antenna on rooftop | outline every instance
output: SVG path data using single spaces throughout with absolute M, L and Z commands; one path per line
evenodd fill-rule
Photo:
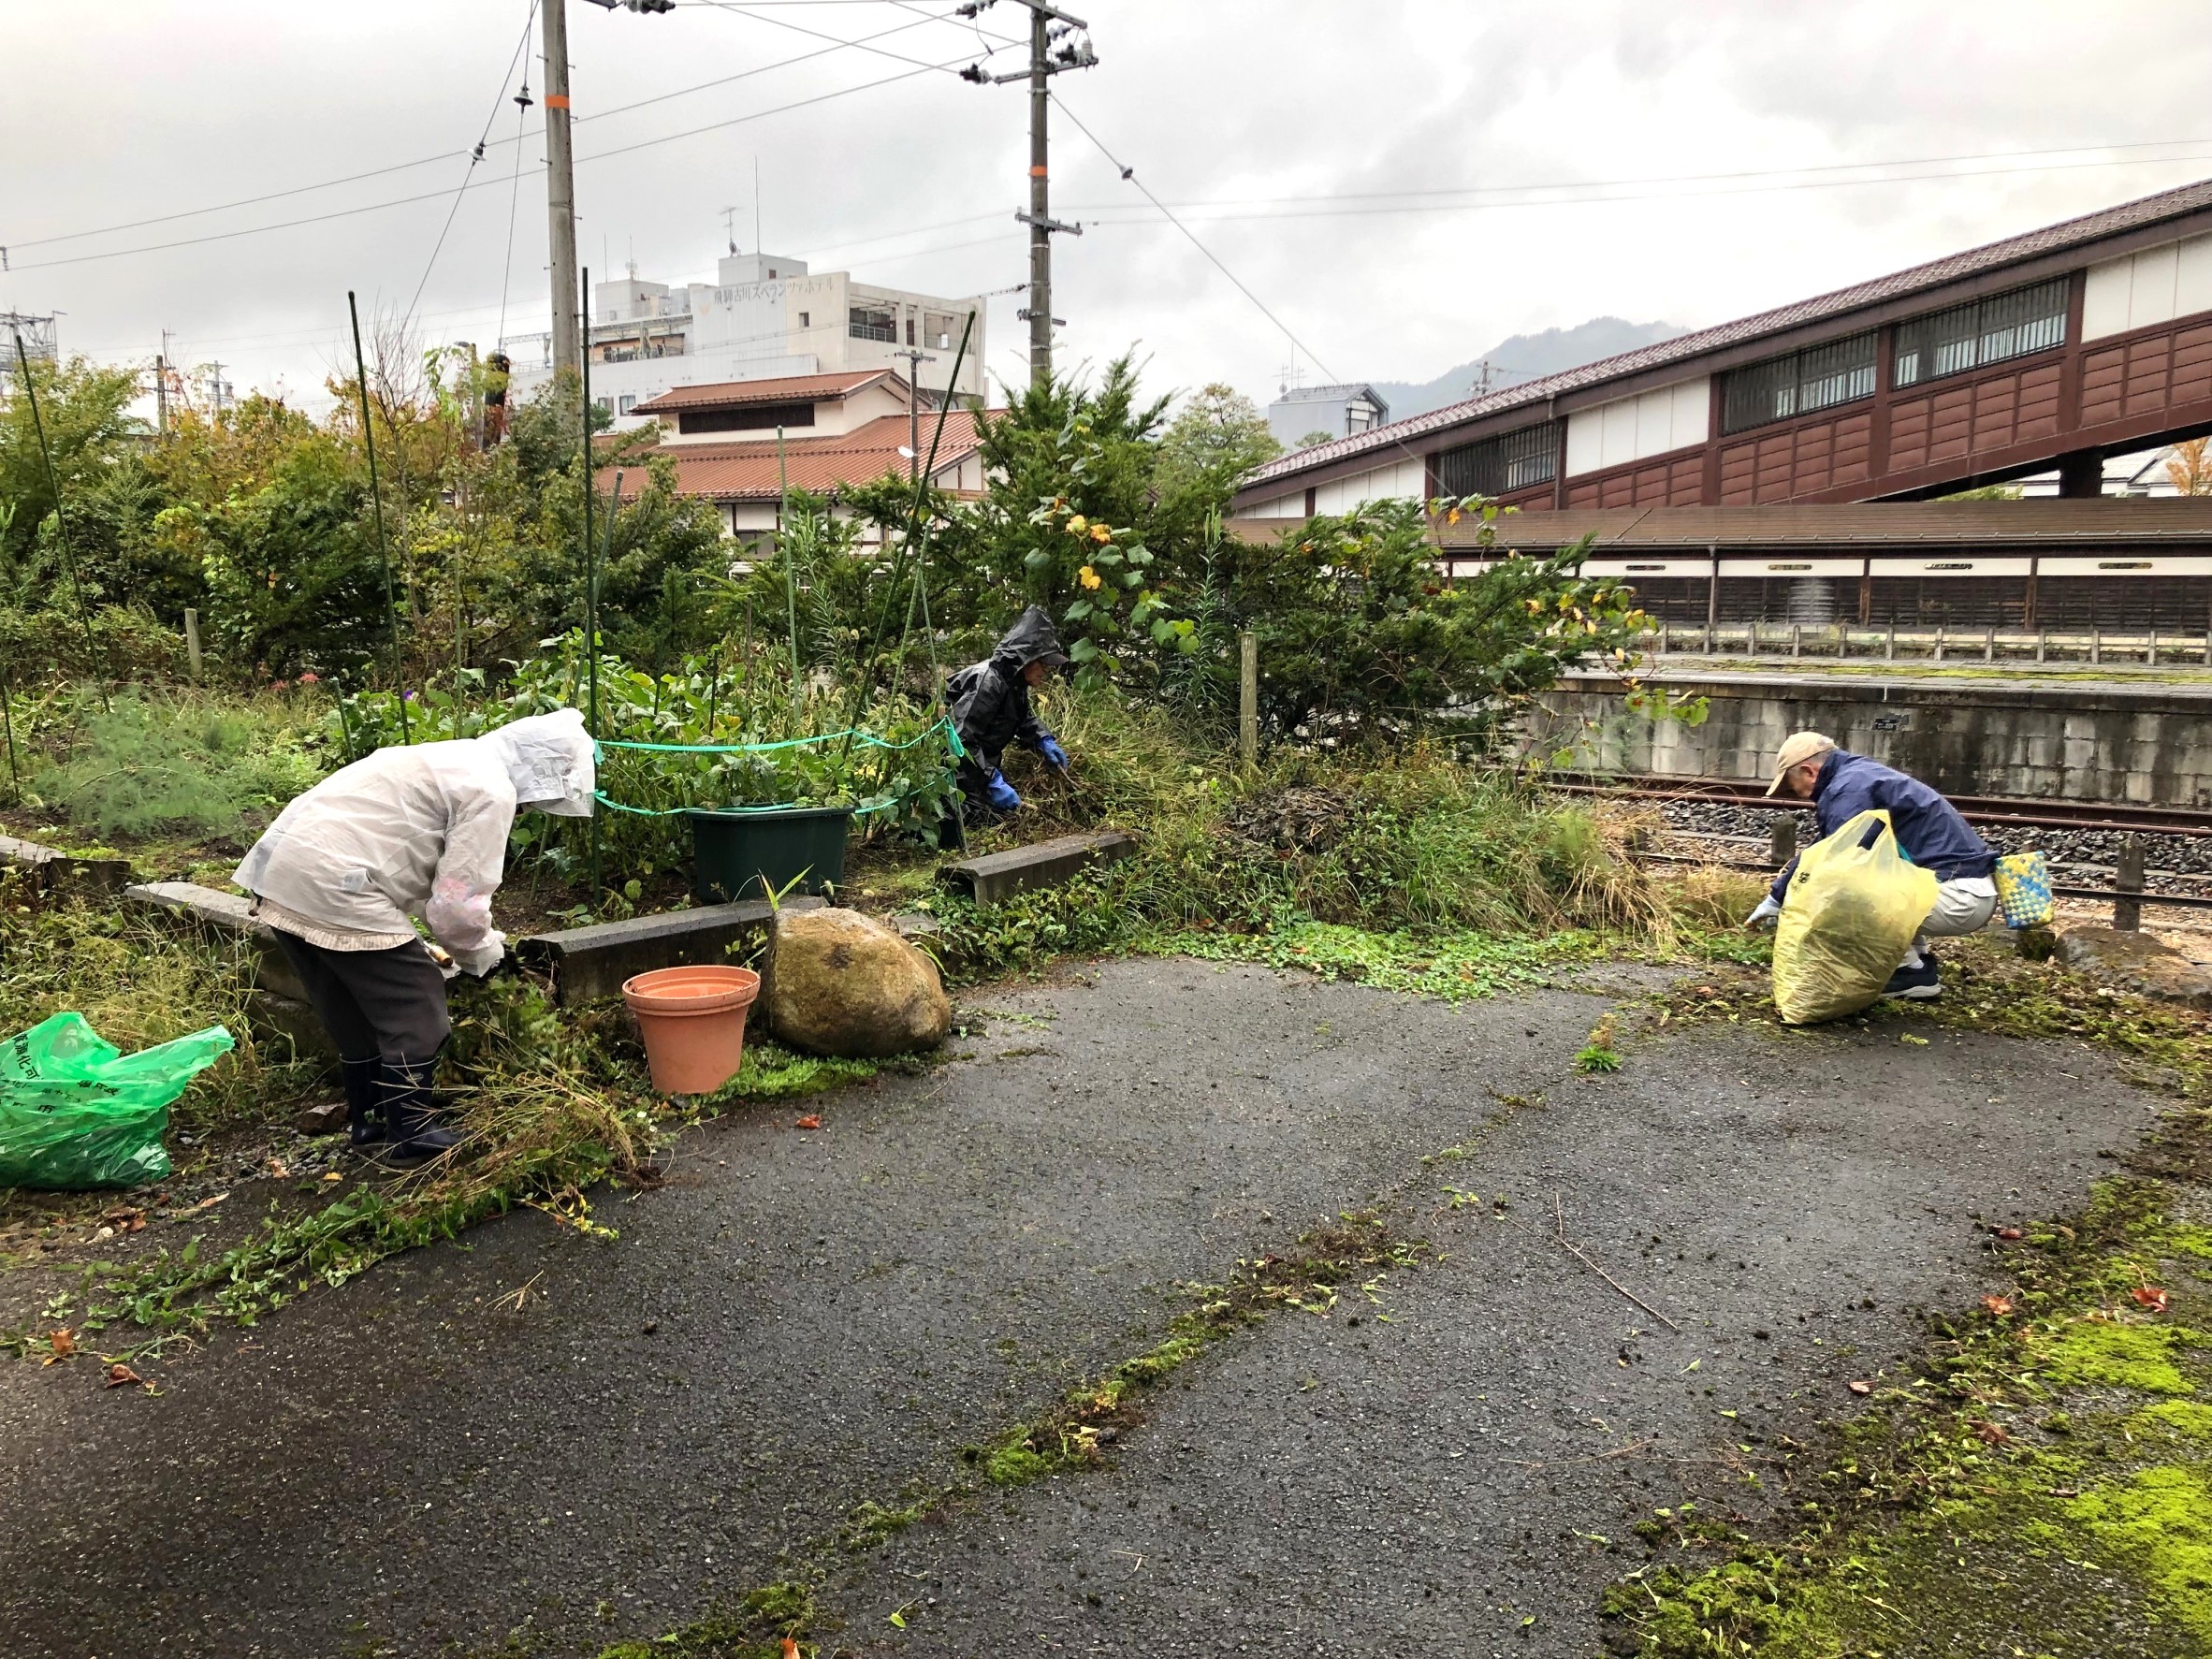
M 738 252 L 735 238 L 735 215 L 739 210 L 735 206 L 729 206 L 721 210 L 725 220 L 727 253 L 734 255 Z

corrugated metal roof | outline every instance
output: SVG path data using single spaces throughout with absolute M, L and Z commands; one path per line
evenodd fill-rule
M 879 479 L 888 473 L 904 477 L 909 464 L 898 449 L 909 442 L 909 423 L 902 415 L 877 418 L 846 434 L 786 440 L 782 454 L 791 487 L 818 494 Z M 775 501 L 782 489 L 777 444 L 772 438 L 725 443 L 664 444 L 644 450 L 643 457 L 666 456 L 676 463 L 677 492 L 722 501 Z M 974 454 L 978 445 L 975 413 L 962 409 L 947 412 L 935 460 L 939 477 Z M 648 481 L 642 458 L 625 458 L 624 499 L 633 498 Z M 933 412 L 921 419 L 921 453 L 926 460 L 937 417 Z
M 1586 386 L 1629 376 L 1897 298 L 2212 206 L 2212 180 L 2205 180 L 1953 255 L 1828 293 L 1499 390 L 1278 458 L 1245 475 L 1240 492 L 1370 452 L 1392 449 L 1405 440 L 1531 404 Z
M 893 371 L 881 369 L 678 386 L 635 405 L 633 413 L 642 415 L 668 413 L 692 409 L 739 407 L 764 403 L 844 398 L 881 380 L 895 381 L 903 389 L 906 382 Z
M 1502 550 L 1549 550 L 1594 534 L 1598 547 L 1684 551 L 1836 547 L 2028 546 L 2047 549 L 2067 545 L 2212 545 L 2212 498 L 2045 499 L 2034 500 L 1540 511 L 1506 515 L 1497 521 L 1496 546 Z M 1448 550 L 1477 548 L 1481 526 L 1472 517 L 1439 529 L 1441 544 Z M 1237 520 L 1238 531 L 1270 525 L 1279 531 L 1288 521 Z

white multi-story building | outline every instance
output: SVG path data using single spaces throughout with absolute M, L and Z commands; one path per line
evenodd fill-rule
M 613 412 L 617 428 L 631 428 L 650 417 L 637 415 L 636 406 L 679 387 L 888 369 L 916 379 L 928 395 L 944 388 L 970 314 L 975 322 L 954 391 L 980 399 L 984 391 L 984 299 L 951 298 L 858 283 L 849 272 L 810 273 L 803 260 L 766 254 L 724 255 L 719 262 L 717 282 L 675 285 L 640 279 L 635 273 L 593 285 L 589 336 L 593 399 Z M 508 337 L 514 399 L 525 399 L 552 375 L 550 335 Z M 919 350 L 937 360 L 914 366 L 907 354 Z

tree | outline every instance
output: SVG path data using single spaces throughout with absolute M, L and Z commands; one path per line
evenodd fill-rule
M 1299 440 L 1295 447 L 1299 450 L 1311 448 L 1335 441 L 1338 435 L 1323 430 L 1317 429 L 1303 434 Z
M 2199 437 L 2174 444 L 2164 464 L 2168 477 L 2178 493 L 2191 497 L 2212 495 L 2212 439 Z
M 1224 384 L 1213 383 L 1192 397 L 1169 427 L 1158 446 L 1155 483 L 1163 501 L 1195 494 L 1225 498 L 1244 473 L 1281 454 L 1281 447 L 1254 401 Z

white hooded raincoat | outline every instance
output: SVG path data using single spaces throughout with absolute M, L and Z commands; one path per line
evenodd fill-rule
M 578 710 L 563 709 L 513 722 L 478 738 L 383 749 L 334 774 L 291 802 L 253 848 L 235 874 L 237 884 L 305 920 L 355 934 L 387 935 L 411 931 L 411 918 L 419 918 L 466 972 L 488 973 L 504 955 L 504 939 L 491 924 L 490 899 L 502 881 L 507 839 L 518 806 L 567 816 L 589 816 L 595 788 L 594 750 Z

